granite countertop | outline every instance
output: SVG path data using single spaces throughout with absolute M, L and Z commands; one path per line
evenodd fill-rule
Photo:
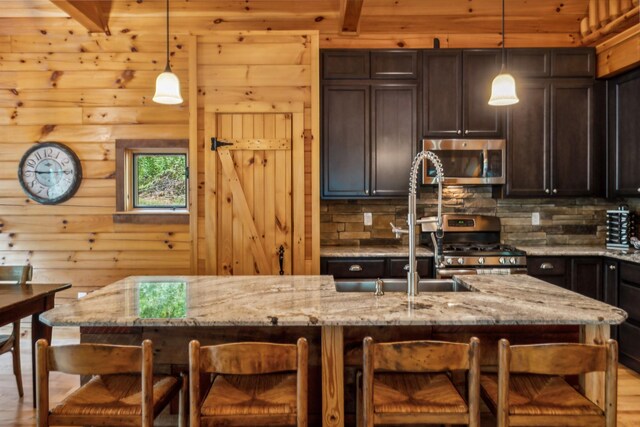
M 47 324 L 55 326 L 243 326 L 406 325 L 619 324 L 628 316 L 622 310 L 525 275 L 470 275 L 457 278 L 476 292 L 452 293 L 426 293 L 410 298 L 403 292 L 387 292 L 384 296 L 376 297 L 371 293 L 337 293 L 331 276 L 180 276 L 170 277 L 132 276 L 102 288 L 73 303 L 55 308 L 41 315 L 41 319 Z
M 409 251 L 408 245 L 390 245 L 386 246 L 325 246 L 321 247 L 321 257 L 395 257 L 408 257 Z M 433 251 L 423 246 L 417 246 L 416 251 L 416 255 L 419 257 L 430 257 L 434 255 Z

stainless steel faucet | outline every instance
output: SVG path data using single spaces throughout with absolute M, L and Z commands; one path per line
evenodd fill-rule
M 416 240 L 415 229 L 418 224 L 429 223 L 436 223 L 436 232 L 431 234 L 434 245 L 434 260 L 436 269 L 442 265 L 442 239 L 444 235 L 442 221 L 442 199 L 444 175 L 442 164 L 437 155 L 430 151 L 422 151 L 415 156 L 411 167 L 408 203 L 407 229 L 402 229 L 391 223 L 392 230 L 398 239 L 403 234 L 409 234 L 409 271 L 407 275 L 407 292 L 408 296 L 414 296 L 418 294 L 418 288 L 419 276 L 417 272 L 416 249 Z M 437 215 L 436 219 L 422 219 L 418 220 L 416 217 L 416 193 L 418 170 L 420 163 L 425 159 L 431 161 L 436 170 L 436 181 L 438 184 L 438 200 Z

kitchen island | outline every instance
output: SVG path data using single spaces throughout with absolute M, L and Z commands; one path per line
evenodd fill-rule
M 469 335 L 494 331 L 502 332 L 511 339 L 511 328 L 532 327 L 530 335 L 544 338 L 544 333 L 558 326 L 574 325 L 578 329 L 580 342 L 601 343 L 608 339 L 610 326 L 624 322 L 627 313 L 619 309 L 525 275 L 476 275 L 456 278 L 473 292 L 459 293 L 423 293 L 410 299 L 403 293 L 390 293 L 377 297 L 370 293 L 337 293 L 331 276 L 249 276 L 245 277 L 191 276 L 161 277 L 133 276 L 111 284 L 74 303 L 56 308 L 42 315 L 42 320 L 52 326 L 81 326 L 82 340 L 136 344 L 145 338 L 153 339 L 157 362 L 165 369 L 176 369 L 187 365 L 187 341 L 196 338 L 207 344 L 229 341 L 265 339 L 290 341 L 296 336 L 306 336 L 310 342 L 310 366 L 321 366 L 322 422 L 323 426 L 343 426 L 345 421 L 344 396 L 345 361 L 358 360 L 358 349 L 364 334 L 370 334 L 379 339 L 397 339 L 402 336 L 433 338 L 449 337 L 467 339 Z M 587 395 L 600 406 L 604 402 L 603 379 L 601 374 L 588 374 L 582 380 Z M 352 351 L 344 351 L 351 345 Z

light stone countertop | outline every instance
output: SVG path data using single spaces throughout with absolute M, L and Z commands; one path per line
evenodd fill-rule
M 469 275 L 458 279 L 476 292 L 457 293 L 426 293 L 410 298 L 403 292 L 387 292 L 384 296 L 376 297 L 371 293 L 337 293 L 331 276 L 175 276 L 171 277 L 131 276 L 100 289 L 73 303 L 57 307 L 41 315 L 42 321 L 51 326 L 143 326 L 156 327 L 179 326 L 251 326 L 394 325 L 499 325 L 566 324 L 619 324 L 628 316 L 622 310 L 525 275 Z M 172 318 L 160 318 L 166 312 L 173 312 Z
M 401 257 L 408 257 L 409 251 L 408 245 L 390 245 L 386 246 L 325 246 L 321 247 L 321 257 Z M 434 254 L 432 250 L 422 246 L 417 246 L 416 251 L 416 255 L 419 257 L 432 257 Z

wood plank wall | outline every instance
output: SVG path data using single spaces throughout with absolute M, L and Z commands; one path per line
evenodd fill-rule
M 14 26 L 12 35 L 0 38 L 0 265 L 31 263 L 34 267 L 34 282 L 71 282 L 74 288 L 61 294 L 60 303 L 76 297 L 78 292 L 87 292 L 128 275 L 161 274 L 186 274 L 190 273 L 191 237 L 188 225 L 139 225 L 113 224 L 112 215 L 115 210 L 115 140 L 119 138 L 188 138 L 188 59 L 186 36 L 175 36 L 171 42 L 172 64 L 183 83 L 183 95 L 187 101 L 183 106 L 160 106 L 152 102 L 155 78 L 164 67 L 164 45 L 162 35 L 127 33 L 114 36 L 91 35 L 69 19 L 60 19 L 61 23 L 50 28 L 43 26 L 37 36 Z M 57 141 L 68 145 L 80 156 L 85 177 L 76 196 L 62 204 L 54 206 L 39 205 L 25 196 L 16 180 L 19 159 L 32 144 L 44 141 Z
M 198 38 L 197 54 L 198 116 L 198 186 L 203 188 L 205 176 L 204 165 L 204 149 L 208 149 L 207 142 L 212 135 L 204 135 L 204 113 L 205 105 L 211 106 L 244 102 L 257 103 L 300 102 L 304 104 L 305 164 L 305 273 L 310 274 L 319 272 L 319 241 L 314 247 L 313 234 L 313 221 L 314 203 L 319 204 L 318 195 L 312 197 L 313 167 L 319 168 L 319 158 L 313 154 L 314 117 L 318 120 L 314 105 L 320 105 L 317 99 L 318 73 L 318 33 L 314 31 L 292 31 L 288 32 L 249 32 L 245 33 L 229 32 L 212 33 Z M 198 203 L 198 237 L 198 271 L 205 272 L 204 194 L 200 191 Z M 319 216 L 319 205 L 315 212 Z M 316 137 L 316 149 L 319 141 Z

